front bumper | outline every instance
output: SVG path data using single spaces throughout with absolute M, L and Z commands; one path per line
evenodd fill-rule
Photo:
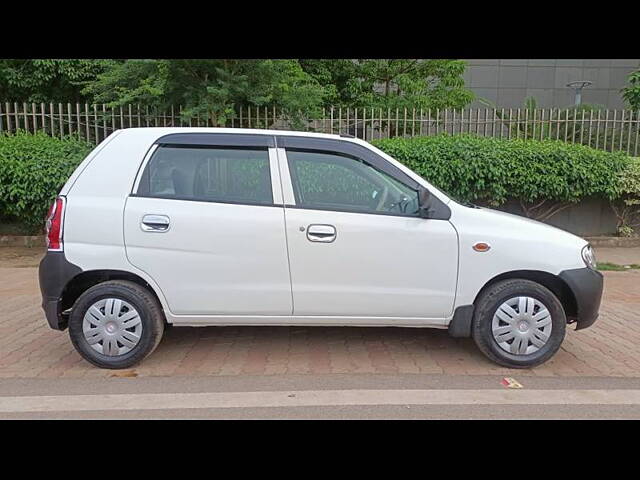
M 57 330 L 64 330 L 67 326 L 67 321 L 63 318 L 61 310 L 61 298 L 65 288 L 71 279 L 83 271 L 79 267 L 67 261 L 63 252 L 53 251 L 48 251 L 39 264 L 39 281 L 42 298 L 42 307 L 50 327 Z
M 565 281 L 573 293 L 576 301 L 577 311 L 576 330 L 584 329 L 592 325 L 597 319 L 603 291 L 603 275 L 599 272 L 586 267 L 584 268 L 574 269 L 562 271 L 558 276 Z

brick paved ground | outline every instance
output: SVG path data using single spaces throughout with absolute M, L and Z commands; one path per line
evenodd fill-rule
M 571 326 L 562 348 L 552 360 L 533 370 L 515 371 L 498 367 L 484 358 L 470 339 L 453 339 L 444 331 L 428 329 L 311 327 L 225 327 L 175 328 L 168 330 L 158 349 L 140 365 L 129 371 L 111 371 L 98 369 L 83 361 L 71 346 L 67 333 L 49 330 L 41 309 L 35 264 L 40 253 L 27 254 L 5 250 L 0 260 L 0 378 L 15 377 L 68 377 L 200 375 L 367 373 L 498 374 L 549 376 L 640 376 L 640 271 L 605 272 L 605 294 L 600 318 L 593 327 L 576 333 Z

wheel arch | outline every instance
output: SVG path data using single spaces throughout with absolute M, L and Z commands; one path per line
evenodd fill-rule
M 65 285 L 60 298 L 60 312 L 64 312 L 71 308 L 80 295 L 90 288 L 101 283 L 111 280 L 127 280 L 135 283 L 145 288 L 156 298 L 161 309 L 163 309 L 163 304 L 159 296 L 154 287 L 141 277 L 131 272 L 120 270 L 101 269 L 95 270 L 83 271 L 75 276 Z
M 495 276 L 485 283 L 476 296 L 473 303 L 475 305 L 482 293 L 496 283 L 508 279 L 521 279 L 533 281 L 549 289 L 559 300 L 563 307 L 568 323 L 572 323 L 576 320 L 578 312 L 576 297 L 568 284 L 560 277 L 545 271 L 531 270 L 516 270 L 505 272 Z

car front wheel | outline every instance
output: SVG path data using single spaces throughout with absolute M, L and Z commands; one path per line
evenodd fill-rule
M 554 355 L 560 347 L 566 333 L 566 316 L 562 305 L 556 296 L 545 287 L 533 281 L 521 279 L 509 279 L 492 285 L 480 295 L 475 306 L 472 333 L 475 342 L 481 351 L 489 358 L 500 365 L 512 368 L 527 368 L 542 364 Z

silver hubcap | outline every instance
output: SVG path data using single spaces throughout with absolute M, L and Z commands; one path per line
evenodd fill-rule
M 552 319 L 550 313 L 543 303 L 536 299 L 522 296 L 509 299 L 499 307 L 493 317 L 492 324 L 493 337 L 502 349 L 512 354 L 523 355 L 534 353 L 544 346 L 550 337 L 552 326 Z
M 83 331 L 85 339 L 93 349 L 102 354 L 110 356 L 122 355 L 130 351 L 139 343 L 142 332 L 142 321 L 138 313 L 133 306 L 123 300 L 115 298 L 107 298 L 94 303 L 86 312 L 83 321 Z

